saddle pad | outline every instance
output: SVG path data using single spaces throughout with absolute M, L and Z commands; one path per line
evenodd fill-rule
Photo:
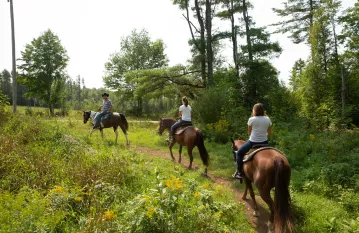
M 266 150 L 271 149 L 276 151 L 285 156 L 287 156 L 279 150 L 273 147 L 261 147 L 261 148 L 254 150 L 250 150 L 249 153 L 248 153 L 244 156 L 243 161 L 245 163 L 251 161 L 253 159 L 254 155 L 263 150 Z
M 186 126 L 188 127 L 181 128 L 176 131 L 175 134 L 178 135 L 182 134 L 186 129 L 191 128 L 195 128 L 192 126 Z

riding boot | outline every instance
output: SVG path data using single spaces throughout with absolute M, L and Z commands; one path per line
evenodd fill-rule
M 173 136 L 170 135 L 167 140 L 169 144 L 170 143 L 173 143 Z

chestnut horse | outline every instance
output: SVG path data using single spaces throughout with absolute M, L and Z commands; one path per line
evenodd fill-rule
M 290 182 L 291 169 L 286 157 L 278 151 L 274 149 L 265 149 L 254 155 L 253 159 L 243 164 L 244 178 L 246 187 L 242 199 L 246 199 L 248 189 L 253 202 L 256 216 L 258 208 L 252 186 L 252 182 L 255 184 L 259 191 L 261 198 L 268 204 L 271 213 L 270 220 L 272 223 L 274 220 L 274 227 L 275 233 L 292 232 L 293 230 L 291 208 L 291 200 L 288 187 Z M 240 146 L 246 142 L 241 140 L 235 140 L 231 139 L 233 153 L 240 148 Z M 271 197 L 270 192 L 274 187 L 275 189 L 274 202 Z
M 103 128 L 100 126 L 98 129 L 100 130 L 102 138 L 103 140 L 103 129 L 106 128 L 110 128 L 112 127 L 115 133 L 116 137 L 115 143 L 117 144 L 118 136 L 118 127 L 120 127 L 124 134 L 126 138 L 126 142 L 128 146 L 129 145 L 129 141 L 127 136 L 128 126 L 129 128 L 128 123 L 125 116 L 121 113 L 118 113 L 114 112 L 109 118 L 103 121 Z M 93 121 L 95 117 L 97 112 L 91 111 L 84 111 L 83 114 L 84 119 L 83 121 L 85 125 L 89 119 Z M 90 137 L 95 129 L 95 128 L 93 128 L 90 133 Z
M 173 160 L 175 159 L 173 155 L 172 148 L 176 142 L 180 145 L 179 150 L 179 163 L 181 163 L 182 146 L 187 146 L 187 151 L 189 155 L 190 159 L 189 169 L 193 168 L 192 167 L 193 157 L 192 152 L 194 147 L 197 146 L 199 151 L 200 156 L 204 165 L 206 166 L 204 173 L 207 176 L 207 168 L 209 161 L 209 156 L 207 151 L 204 145 L 204 141 L 203 134 L 201 130 L 192 126 L 188 127 L 189 126 L 182 126 L 175 131 L 178 131 L 187 127 L 183 132 L 179 134 L 175 134 L 173 137 L 173 143 L 170 143 L 169 146 L 170 154 Z M 165 129 L 170 129 L 172 125 L 177 121 L 172 118 L 160 118 L 160 124 L 159 133 L 161 136 Z

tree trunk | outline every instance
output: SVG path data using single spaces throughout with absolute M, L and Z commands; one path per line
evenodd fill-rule
M 309 0 L 309 6 L 310 10 L 309 15 L 310 24 L 309 29 L 309 40 L 311 53 L 312 59 L 314 55 L 314 49 L 312 43 L 310 41 L 313 25 L 314 9 L 313 0 Z
M 334 18 L 331 19 L 334 40 L 335 49 L 334 47 L 335 57 L 336 65 L 339 65 L 339 60 L 338 47 L 338 43 L 336 31 L 335 20 Z
M 208 75 L 207 80 L 208 78 L 208 84 L 210 87 L 213 83 L 213 57 L 212 38 L 212 0 L 206 0 L 206 21 L 207 41 L 207 59 Z
M 239 76 L 238 52 L 237 37 L 237 30 L 235 26 L 234 11 L 234 5 L 233 0 L 231 0 L 231 5 L 229 10 L 230 12 L 231 27 L 233 51 L 233 56 L 234 64 L 236 72 L 236 75 Z
M 54 116 L 54 107 L 53 106 L 49 106 L 50 116 Z
M 310 29 L 312 28 L 313 24 L 313 19 L 314 13 L 313 13 L 314 11 L 313 0 L 309 0 L 309 3 L 310 7 L 309 5 L 310 10 L 309 14 L 310 24 Z
M 346 116 L 345 115 L 345 89 L 346 91 L 345 82 L 344 69 L 344 65 L 342 65 L 341 70 L 341 74 L 342 84 L 341 91 L 342 107 L 342 117 Z
M 198 23 L 199 21 L 200 29 L 200 48 L 201 64 L 201 72 L 202 78 L 205 82 L 207 80 L 206 77 L 206 54 L 205 35 L 205 28 L 198 0 L 195 0 L 195 7 Z
M 251 40 L 249 22 L 248 10 L 247 8 L 246 1 L 244 0 L 242 0 L 243 8 L 243 17 L 245 22 L 246 34 L 247 43 L 248 51 L 248 57 L 251 62 L 253 61 L 253 56 Z
M 12 98 L 12 102 L 13 110 L 14 114 L 16 112 L 17 102 L 17 91 L 16 72 L 16 62 L 15 43 L 14 19 L 13 4 L 13 0 L 7 0 L 10 1 L 10 8 L 11 22 L 12 40 L 12 82 L 13 80 L 12 87 L 12 92 L 13 90 Z

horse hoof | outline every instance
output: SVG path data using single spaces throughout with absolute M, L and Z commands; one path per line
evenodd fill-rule
M 254 218 L 255 217 L 259 217 L 259 212 L 255 211 L 253 213 Z
M 242 200 L 247 200 L 247 198 L 248 197 L 244 196 L 243 195 Z

